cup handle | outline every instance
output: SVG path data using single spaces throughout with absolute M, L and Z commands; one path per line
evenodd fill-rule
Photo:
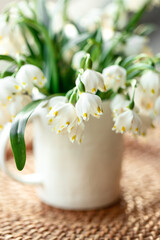
M 11 125 L 9 122 L 8 124 L 6 124 L 4 128 L 0 134 L 0 166 L 3 171 L 10 177 L 14 180 L 24 184 L 37 185 L 38 185 L 42 184 L 42 180 L 38 174 L 37 173 L 24 175 L 23 176 L 19 175 L 16 173 L 12 173 L 8 167 L 6 161 L 6 156 L 5 152 L 7 143 L 9 138 Z

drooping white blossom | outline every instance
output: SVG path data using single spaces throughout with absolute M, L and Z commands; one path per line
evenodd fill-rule
M 49 104 L 49 112 L 47 116 L 48 120 L 48 124 L 52 126 L 52 130 L 56 131 L 56 133 L 60 133 L 67 129 L 70 126 L 74 125 L 74 123 L 77 119 L 77 116 L 75 108 L 71 103 L 66 102 L 66 98 L 64 97 L 54 97 L 56 98 L 52 98 Z
M 4 104 L 3 101 L 2 102 L 0 98 L 0 130 L 3 130 L 5 124 L 9 122 L 12 122 L 16 116 L 18 112 L 22 110 L 26 105 L 32 101 L 31 97 L 30 97 L 26 95 L 20 95 L 15 94 L 13 98 Z
M 76 124 L 75 122 L 73 127 L 69 129 L 69 138 L 72 143 L 76 141 L 80 144 L 82 141 L 82 139 L 84 131 L 85 126 L 83 122 L 80 123 L 82 124 L 78 124 L 78 121 L 76 121 Z
M 15 118 L 16 114 L 24 108 L 24 106 L 25 106 L 31 102 L 32 100 L 30 96 L 26 95 L 16 95 L 14 99 L 14 101 L 12 101 L 9 105 L 8 103 L 7 108 L 10 114 L 10 121 L 11 121 Z
M 85 28 L 89 31 L 91 32 L 96 30 L 97 27 L 100 22 L 101 22 L 102 10 L 98 8 L 95 8 L 93 9 L 87 14 L 80 19 L 79 20 L 80 25 L 84 28 Z
M 35 5 L 34 1 L 27 1 L 29 2 L 24 1 L 20 1 L 20 2 L 10 5 L 7 10 L 8 13 L 0 14 L 0 54 L 6 55 L 10 55 L 14 57 L 18 54 L 24 53 L 28 53 L 28 49 L 24 38 L 20 27 L 17 23 L 19 20 L 22 14 L 26 17 L 30 18 L 34 18 L 35 16 Z M 33 42 L 33 39 L 31 35 L 25 28 L 25 32 L 26 36 L 29 36 L 29 43 Z
M 69 23 L 65 25 L 64 28 L 64 32 L 66 36 L 68 39 L 72 39 L 76 38 L 78 34 L 78 30 L 77 29 L 73 24 Z
M 63 28 L 65 24 L 64 21 L 63 10 L 63 6 L 62 2 L 47 1 L 46 5 L 48 12 L 50 16 L 51 22 L 51 29 L 53 33 L 59 33 Z
M 62 96 L 56 96 L 58 97 L 54 97 L 49 100 L 48 105 L 48 111 L 51 111 L 53 108 L 54 107 L 58 104 L 63 104 L 68 102 L 66 97 Z
M 14 25 L 12 20 L 11 18 L 8 22 L 5 14 L 1 14 L 0 17 L 0 23 L 1 21 L 0 28 L 0 54 L 6 55 L 10 55 L 14 57 L 18 54 L 24 52 L 26 52 L 26 45 L 22 34 L 19 27 L 15 24 Z
M 80 97 L 76 104 L 76 109 L 78 117 L 83 119 L 83 120 L 87 121 L 89 120 L 89 116 L 91 115 L 98 118 L 103 114 L 102 103 L 102 102 L 99 96 L 93 94 L 87 93 L 82 93 L 80 96 Z
M 21 12 L 25 17 L 32 19 L 35 17 L 36 6 L 35 1 L 29 0 L 31 1 L 20 1 L 14 4 L 10 9 L 10 16 L 13 23 L 13 21 L 16 22 L 20 17 Z
M 123 48 L 124 49 L 123 51 L 126 56 L 137 55 L 141 53 L 145 52 L 145 47 L 146 49 L 147 43 L 148 41 L 146 37 L 137 35 L 132 35 L 134 36 L 129 37 L 126 42 L 126 43 Z
M 84 51 L 78 51 L 80 52 L 76 52 L 73 57 L 72 62 L 72 67 L 76 70 L 80 69 L 81 65 L 81 61 L 82 59 L 86 54 L 86 52 Z
M 130 101 L 126 99 L 126 97 L 122 94 L 117 94 L 111 102 L 110 106 L 113 113 L 114 118 L 121 113 L 125 111 L 126 107 L 129 106 L 130 102 Z
M 20 82 L 20 84 L 22 88 L 23 89 L 29 93 L 31 93 L 34 86 L 41 88 L 45 85 L 46 81 L 46 79 L 43 73 L 39 68 L 35 66 L 30 64 L 25 64 L 27 65 L 22 66 L 18 72 L 16 76 L 16 79 L 19 84 Z
M 0 23 L 1 21 L 0 28 L 0 41 L 6 37 L 10 36 L 11 31 L 11 27 L 9 23 L 7 22 L 6 15 L 2 14 L 0 14 Z
M 142 114 L 152 114 L 154 107 L 156 99 L 156 97 L 149 93 L 143 90 L 143 88 L 141 84 L 138 84 L 138 85 L 135 92 L 135 96 L 134 101 L 135 99 L 135 104 L 140 110 Z
M 126 77 L 126 70 L 123 68 L 117 65 L 113 65 L 113 66 L 108 67 L 104 69 L 103 70 L 102 74 L 104 79 L 104 83 L 107 90 L 112 89 L 116 92 L 119 88 L 123 88 L 125 87 Z
M 0 79 L 0 103 L 3 104 L 7 104 L 9 102 L 14 100 L 15 96 L 16 93 L 20 93 L 21 91 L 21 87 L 20 85 L 14 77 L 7 77 Z
M 130 131 L 134 133 L 135 134 L 139 134 L 141 129 L 142 123 L 141 119 L 140 118 L 136 112 L 135 110 L 132 110 L 128 108 L 125 108 L 125 111 L 119 114 L 114 120 L 114 125 L 112 129 L 117 133 L 124 133 L 128 131 Z
M 160 87 L 160 79 L 158 74 L 157 73 L 150 70 L 147 71 L 142 75 L 140 79 L 140 83 L 142 87 L 144 92 L 149 96 L 153 97 L 157 97 L 158 93 L 159 95 Z
M 80 119 L 78 118 L 77 113 L 75 108 L 72 104 L 68 102 L 66 97 L 62 97 L 58 96 L 50 99 L 48 104 L 47 111 L 48 113 L 46 117 L 49 125 L 53 131 L 54 131 L 58 134 L 66 134 L 68 135 L 71 142 L 75 142 L 76 141 L 79 143 L 81 143 L 84 129 L 84 125 L 82 121 L 80 123 Z
M 85 87 L 85 91 L 91 93 L 95 94 L 97 91 L 98 90 L 102 91 L 106 91 L 106 88 L 105 88 L 102 74 L 93 70 L 87 69 L 81 76 L 79 80 L 79 76 L 76 81 L 77 88 L 80 80 L 81 80 Z
M 115 19 L 117 15 L 117 12 L 119 15 L 117 25 L 119 29 L 120 27 L 120 29 L 124 27 L 125 27 L 125 26 L 127 22 L 127 15 L 126 10 L 125 12 L 123 8 L 120 9 L 119 5 L 115 2 L 114 1 L 112 2 L 107 4 L 103 11 L 102 18 L 102 30 L 103 32 L 103 28 L 108 27 L 112 28 L 113 30 L 114 26 Z

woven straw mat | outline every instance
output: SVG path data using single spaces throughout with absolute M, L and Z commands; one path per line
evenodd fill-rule
M 28 186 L 24 186 L 10 179 L 0 171 L 0 240 L 48 240 L 108 240 L 126 240 L 135 239 L 139 240 L 144 239 L 150 240 L 155 239 L 160 240 L 160 143 L 160 126 L 158 131 L 156 128 L 150 131 L 146 138 L 138 137 L 136 139 L 128 135 L 124 137 L 124 156 L 121 185 L 122 189 L 122 195 L 120 201 L 115 205 L 109 208 L 92 211 L 66 211 L 50 207 L 42 203 L 36 195 L 34 187 Z M 28 153 L 28 162 L 23 173 L 29 173 L 33 172 L 32 165 L 33 159 L 31 142 L 27 143 Z M 13 158 L 9 149 L 7 150 L 10 167 L 15 168 Z M 27 133 L 30 134 L 31 130 Z

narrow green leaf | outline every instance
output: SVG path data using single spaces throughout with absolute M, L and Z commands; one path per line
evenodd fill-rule
M 19 23 L 19 24 L 21 31 L 22 34 L 27 46 L 30 53 L 32 57 L 36 57 L 34 56 L 36 55 L 33 49 L 32 48 L 32 47 L 29 42 L 27 38 L 25 26 L 25 24 L 21 23 Z
M 131 66 L 127 69 L 127 75 L 128 75 L 135 71 L 140 70 L 142 71 L 147 70 L 151 70 L 155 71 L 155 68 L 150 65 L 143 63 L 137 63 L 139 64 L 135 64 Z
M 16 61 L 13 57 L 6 55 L 0 55 L 0 60 L 2 60 L 10 62 L 16 62 Z
M 143 14 L 149 6 L 151 2 L 151 0 L 148 0 L 147 2 L 138 12 L 134 14 L 129 22 L 126 27 L 126 30 L 127 32 L 132 31 L 135 26 L 136 24 L 137 26 L 137 24 L 141 18 Z
M 15 119 L 12 124 L 10 132 L 10 139 L 11 145 L 17 168 L 17 169 L 21 171 L 24 168 L 26 160 L 26 149 L 24 137 L 25 128 L 28 121 L 30 117 L 36 108 L 42 101 L 43 100 L 36 100 L 38 101 L 34 101 L 24 107 L 17 115 Z
M 41 23 L 49 30 L 50 23 L 50 19 L 48 13 L 46 9 L 46 4 L 45 2 L 47 1 L 43 0 L 38 0 L 37 3 L 37 9 L 38 9 L 37 13 L 39 22 Z
M 49 88 L 48 90 L 52 93 L 58 93 L 59 91 L 59 84 L 58 73 L 56 55 L 56 50 L 51 38 L 45 26 L 35 21 L 30 19 L 24 18 L 23 21 L 24 22 L 29 26 L 38 31 L 41 36 L 42 36 L 44 40 L 45 46 L 43 54 L 43 58 L 46 59 L 47 57 L 48 61 L 48 64 L 45 64 L 45 68 L 47 68 L 48 69 L 44 71 L 46 72 L 49 72 L 50 76 L 50 79 L 48 79 L 49 83 Z
M 77 37 L 73 40 L 69 41 L 68 43 L 64 45 L 62 49 L 62 53 L 63 53 L 67 50 L 73 48 L 74 46 L 82 44 L 88 40 L 91 36 L 91 34 L 87 33 L 83 33 L 85 34 L 82 34 Z

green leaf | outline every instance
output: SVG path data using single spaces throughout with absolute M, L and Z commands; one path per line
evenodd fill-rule
M 4 71 L 6 72 L 0 73 L 0 78 L 4 78 L 10 76 L 14 75 L 13 74 L 13 72 L 8 71 Z
M 0 60 L 2 60 L 10 62 L 15 62 L 16 64 L 16 60 L 12 57 L 7 55 L 0 55 Z
M 134 14 L 129 22 L 126 27 L 126 31 L 128 32 L 132 31 L 137 24 L 141 18 L 143 14 L 147 9 L 149 6 L 151 2 L 151 0 L 148 0 L 146 4 L 138 11 L 136 11 L 138 12 Z
M 106 92 L 102 92 L 98 91 L 97 95 L 103 100 L 108 100 L 113 98 L 116 94 L 116 92 L 115 94 L 111 88 L 110 90 L 109 90 Z
M 133 62 L 135 59 L 135 57 L 133 56 L 128 56 L 130 57 L 126 57 L 121 64 L 121 65 L 123 68 L 127 68 L 128 66 L 133 64 Z
M 44 46 L 43 59 L 47 59 L 48 63 L 45 64 L 44 69 L 45 73 L 49 73 L 48 84 L 46 87 L 47 87 L 49 92 L 52 93 L 58 93 L 59 91 L 59 82 L 57 65 L 56 52 L 56 50 L 51 38 L 45 26 L 33 20 L 26 18 L 24 18 L 23 21 L 24 22 L 29 26 L 38 32 L 42 37 L 44 41 Z
M 46 4 L 45 2 L 47 1 L 43 0 L 38 0 L 37 3 L 37 9 L 38 9 L 37 13 L 39 22 L 43 24 L 47 29 L 49 29 L 50 23 L 50 19 L 48 13 L 46 9 Z
M 62 49 L 62 53 L 63 53 L 68 50 L 74 47 L 74 46 L 82 44 L 86 42 L 91 36 L 91 34 L 87 33 L 83 33 L 85 34 L 82 34 L 77 37 L 73 40 L 69 41 L 68 43 L 64 45 Z
M 129 75 L 135 71 L 137 72 L 138 70 L 142 71 L 147 70 L 151 70 L 155 71 L 155 68 L 152 66 L 145 63 L 137 63 L 139 64 L 134 64 L 127 69 L 127 75 Z
M 25 128 L 28 121 L 30 117 L 36 108 L 42 101 L 43 100 L 36 100 L 38 101 L 34 101 L 25 106 L 17 115 L 12 124 L 10 132 L 10 139 L 11 145 L 13 152 L 14 158 L 16 163 L 17 169 L 21 171 L 24 168 L 26 160 L 26 149 L 24 137 Z
M 155 31 L 155 30 L 159 27 L 155 25 L 157 24 L 140 24 L 135 30 L 134 32 L 139 35 L 146 36 L 150 35 L 151 33 Z
M 21 31 L 21 32 L 23 36 L 27 46 L 30 53 L 33 58 L 35 57 L 35 55 L 34 51 L 29 43 L 28 38 L 27 40 L 25 25 L 26 24 L 20 23 L 19 24 Z

